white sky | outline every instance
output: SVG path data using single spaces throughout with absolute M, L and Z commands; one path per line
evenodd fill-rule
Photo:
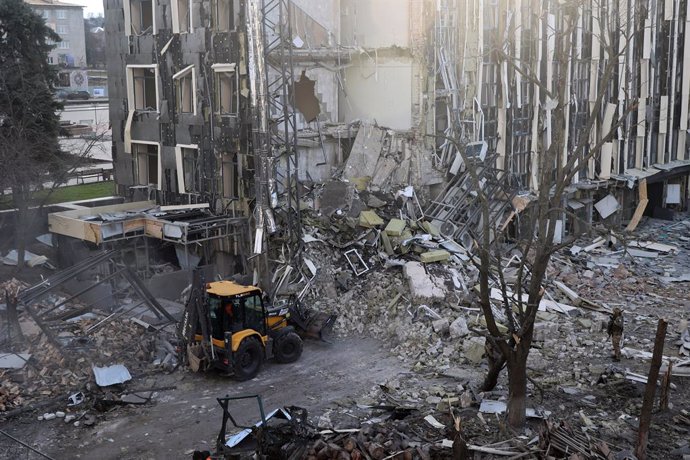
M 85 7 L 83 11 L 84 17 L 103 15 L 104 10 L 103 7 L 103 0 L 63 0 L 67 3 L 77 4 L 80 5 L 84 5 Z

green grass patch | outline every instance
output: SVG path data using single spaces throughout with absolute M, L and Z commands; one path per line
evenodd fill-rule
M 51 204 L 84 200 L 115 195 L 116 186 L 114 181 L 103 181 L 91 183 L 57 188 L 53 192 L 49 194 L 50 190 L 41 190 L 34 193 L 32 205 L 35 206 L 42 203 L 47 204 Z M 12 195 L 0 196 L 0 209 L 12 209 Z

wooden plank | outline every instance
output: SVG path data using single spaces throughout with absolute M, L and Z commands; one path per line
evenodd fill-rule
M 85 226 L 85 222 L 68 216 L 60 215 L 60 213 L 52 213 L 48 215 L 49 232 L 51 232 L 84 240 L 87 233 Z M 77 210 L 78 212 L 82 210 Z
M 647 184 L 646 179 L 642 179 L 639 183 L 639 199 L 637 207 L 631 220 L 625 230 L 631 232 L 635 230 L 639 223 L 642 217 L 648 203 L 647 188 Z

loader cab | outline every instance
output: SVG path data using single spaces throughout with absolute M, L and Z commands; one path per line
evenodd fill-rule
M 245 330 L 254 330 L 262 336 L 266 336 L 266 313 L 261 294 L 261 290 L 252 286 L 243 286 L 227 281 L 209 283 L 207 290 L 209 314 L 213 338 L 217 340 L 223 340 L 226 332 L 236 333 Z

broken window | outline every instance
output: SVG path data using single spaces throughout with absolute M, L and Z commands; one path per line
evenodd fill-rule
M 191 65 L 172 76 L 175 84 L 176 100 L 176 111 L 179 113 L 192 113 L 196 114 L 196 78 L 194 66 Z
M 235 64 L 214 64 L 212 67 L 214 71 L 215 81 L 215 106 L 216 112 L 222 115 L 237 115 L 239 104 L 239 94 L 237 90 L 238 86 L 237 75 L 235 71 Z
M 138 66 L 128 66 L 127 71 L 128 98 L 129 100 L 129 110 L 154 111 L 158 110 L 157 68 L 155 64 L 154 65 Z
M 159 188 L 159 180 L 160 176 L 159 171 L 160 167 L 159 158 L 159 151 L 158 144 L 154 143 L 142 143 L 132 142 L 132 152 L 135 163 L 136 182 L 141 185 L 154 185 Z
M 221 158 L 222 166 L 222 184 L 223 188 L 222 193 L 224 198 L 236 198 L 239 196 L 238 183 L 238 168 L 237 166 L 238 154 L 222 154 Z
M 154 33 L 154 2 L 151 0 L 125 0 L 125 28 L 128 35 L 139 35 Z
M 234 30 L 235 24 L 234 12 L 237 10 L 234 4 L 234 0 L 212 0 L 212 25 L 214 30 L 221 32 Z
M 200 187 L 199 159 L 198 148 L 196 145 L 178 145 L 176 148 L 176 158 L 178 189 L 179 193 L 187 192 L 191 193 L 199 191 Z
M 191 24 L 191 0 L 171 0 L 172 12 L 172 19 L 173 33 L 187 33 L 192 31 Z

